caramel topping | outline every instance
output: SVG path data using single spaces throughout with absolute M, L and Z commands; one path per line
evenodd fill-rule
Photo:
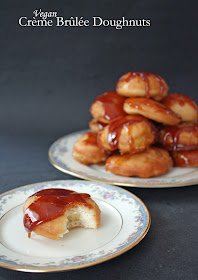
M 63 189 L 46 189 L 38 192 L 33 195 L 36 199 L 26 210 L 24 216 L 24 226 L 27 232 L 30 233 L 40 224 L 50 221 L 58 217 L 62 216 L 68 207 L 74 207 L 77 205 L 85 205 L 92 208 L 91 204 L 88 204 L 86 200 L 90 198 L 90 194 L 84 194 L 69 190 Z M 30 238 L 30 234 L 28 235 Z
M 123 109 L 123 104 L 125 100 L 125 98 L 121 96 L 120 96 L 114 91 L 108 91 L 102 95 L 98 96 L 95 101 L 96 102 L 98 102 L 102 104 L 104 109 L 104 113 L 103 117 L 107 120 L 109 121 L 114 119 L 120 116 L 125 116 L 126 114 Z
M 98 121 L 96 122 L 98 123 L 96 123 L 100 130 L 102 130 L 108 125 L 102 122 Z
M 161 143 L 162 143 L 164 147 L 169 148 L 170 148 L 171 145 L 173 151 L 177 151 L 181 150 L 185 151 L 192 149 L 197 148 L 197 146 L 195 147 L 189 146 L 185 146 L 179 143 L 179 138 L 181 133 L 184 132 L 192 133 L 193 132 L 197 132 L 198 130 L 198 123 L 192 123 L 190 124 L 184 124 L 176 126 L 166 126 L 161 128 L 159 132 L 159 139 Z M 167 139 L 169 136 L 172 141 L 172 143 L 171 144 L 167 144 Z
M 128 82 L 135 77 L 140 77 L 141 79 L 145 84 L 145 94 L 148 99 L 150 96 L 150 86 L 148 77 L 151 76 L 152 76 L 157 80 L 160 85 L 160 93 L 163 94 L 163 93 L 166 89 L 166 85 L 163 79 L 158 75 L 148 72 L 128 72 L 119 79 L 119 81 L 123 81 Z
M 176 166 L 184 167 L 187 166 L 197 166 L 198 164 L 198 150 L 194 150 L 196 151 L 187 151 L 173 152 L 172 155 L 175 167 Z
M 147 123 L 151 126 L 150 122 L 145 119 L 144 117 L 136 115 L 130 116 L 129 115 L 118 119 L 117 119 L 109 124 L 108 142 L 112 150 L 113 151 L 117 149 L 118 149 L 118 144 L 120 135 L 123 128 L 126 128 L 128 132 L 129 142 L 131 150 L 131 152 L 133 152 L 134 146 L 134 140 L 132 136 L 132 126 L 130 126 L 131 124 L 138 123 L 144 121 L 149 122 Z
M 157 113 L 162 113 L 167 115 L 171 115 L 179 119 L 180 117 L 178 116 L 172 111 L 168 108 L 162 104 L 158 102 L 151 99 L 140 97 L 138 98 L 128 98 L 126 101 L 127 104 L 132 107 L 136 108 L 136 109 L 144 111 L 144 106 L 149 107 L 150 107 Z
M 86 134 L 87 138 L 83 141 L 85 145 L 97 145 L 97 133 L 91 132 L 87 132 Z
M 198 107 L 194 101 L 189 97 L 185 95 L 181 94 L 173 93 L 175 94 L 170 94 L 163 99 L 162 102 L 164 105 L 170 107 L 176 104 L 177 103 L 181 106 L 185 106 L 183 105 L 188 104 L 194 108 L 197 112 L 198 114 Z

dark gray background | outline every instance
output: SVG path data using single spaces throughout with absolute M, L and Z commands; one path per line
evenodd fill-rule
M 170 92 L 179 92 L 189 95 L 198 103 L 197 90 L 197 51 L 198 47 L 197 30 L 197 12 L 194 1 L 172 1 L 168 0 L 132 1 L 104 1 L 30 1 L 2 1 L 0 11 L 0 54 L 1 58 L 0 63 L 0 152 L 1 156 L 0 167 L 0 191 L 3 192 L 23 185 L 41 181 L 61 179 L 73 179 L 68 175 L 64 174 L 54 168 L 48 163 L 47 152 L 50 145 L 58 138 L 68 133 L 87 128 L 88 122 L 91 118 L 88 111 L 91 103 L 97 96 L 105 91 L 114 89 L 117 79 L 124 73 L 130 71 L 144 71 L 157 73 L 166 80 L 170 88 Z M 0 269 L 0 279 L 48 279 L 78 279 L 82 277 L 97 279 L 163 279 L 198 279 L 197 256 L 198 246 L 197 242 L 198 190 L 196 185 L 182 188 L 166 189 L 143 189 L 127 188 L 141 198 L 150 210 L 152 218 L 152 225 L 149 233 L 141 243 L 123 255 L 105 263 L 92 267 L 76 271 L 48 274 L 28 274 Z M 122 17 L 140 19 L 144 18 L 151 19 L 151 27 L 139 28 L 125 28 L 118 30 L 112 27 L 101 28 L 91 27 L 79 28 L 53 27 L 49 28 L 29 27 L 25 28 L 18 25 L 18 19 L 22 16 L 32 17 L 32 11 L 41 8 L 48 11 L 57 11 L 59 15 L 67 18 L 71 16 L 83 16 L 91 20 L 92 16 L 98 16 L 109 19 L 118 19 Z

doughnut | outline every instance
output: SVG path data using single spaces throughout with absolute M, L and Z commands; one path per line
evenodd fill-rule
M 88 132 L 83 135 L 76 141 L 74 145 L 72 154 L 74 158 L 75 159 L 81 163 L 86 165 L 103 162 L 105 161 L 107 157 L 107 153 L 97 145 L 97 134 L 92 132 Z
M 177 152 L 177 151 L 172 152 L 172 156 L 174 164 L 174 166 L 181 167 L 198 167 L 198 150 L 194 150 L 192 151 L 181 151 Z
M 160 123 L 171 125 L 177 125 L 181 120 L 179 116 L 174 113 L 174 112 L 167 108 L 162 104 L 158 102 L 151 99 L 138 97 L 140 98 L 132 98 L 126 99 L 125 103 L 124 104 L 124 109 L 127 114 L 139 114 L 145 117 Z
M 126 114 L 123 109 L 123 105 L 125 98 L 121 96 L 120 96 L 114 91 L 109 91 L 97 97 L 95 101 L 93 103 L 90 108 L 90 112 L 93 117 L 94 118 L 99 121 L 104 123 L 108 123 L 112 120 L 120 116 L 125 116 Z
M 156 130 L 153 124 L 148 120 L 141 116 L 133 115 L 129 116 L 121 117 L 113 121 L 108 125 L 104 129 L 104 130 L 99 133 L 98 138 L 98 143 L 100 147 L 109 152 L 115 151 L 115 150 L 119 149 L 120 153 L 123 154 L 130 153 L 134 153 L 142 151 L 148 148 L 155 140 Z
M 118 94 L 126 97 L 149 97 L 154 99 L 158 101 L 160 100 L 167 95 L 168 90 L 168 86 L 164 80 L 163 78 L 162 78 L 158 75 L 152 73 L 140 72 L 129 72 L 125 74 L 118 80 L 116 87 L 116 90 Z
M 93 228 L 97 228 L 100 224 L 100 210 L 97 204 L 91 198 L 89 194 L 79 193 L 71 190 L 61 189 L 57 189 L 45 189 L 38 192 L 28 198 L 25 203 L 23 208 L 23 212 L 24 216 L 23 218 L 24 226 L 27 232 L 29 237 L 31 237 L 31 233 L 34 232 L 39 235 L 55 240 L 57 240 L 65 234 L 69 232 L 69 229 L 76 227 Z
M 172 166 L 172 160 L 169 154 L 166 150 L 160 148 L 154 147 L 140 153 L 129 155 L 130 154 L 122 155 L 113 155 L 109 157 L 106 163 L 106 170 L 111 172 L 117 175 L 130 177 L 132 176 L 136 176 L 144 178 L 147 178 L 164 174 L 169 171 Z
M 89 127 L 92 131 L 93 132 L 98 133 L 104 129 L 104 128 L 107 124 L 101 122 L 96 120 L 97 119 L 92 119 L 89 123 Z
M 176 93 L 174 94 L 170 94 L 167 96 L 161 101 L 166 107 L 170 109 L 178 115 L 180 116 L 183 122 L 193 121 L 197 121 L 198 117 L 198 107 L 194 101 L 189 97 L 185 95 Z
M 158 133 L 157 140 L 165 149 L 172 151 L 185 151 L 194 150 L 198 149 L 198 124 L 196 121 L 195 123 L 191 122 L 185 122 L 187 123 L 182 123 L 177 126 L 161 126 Z

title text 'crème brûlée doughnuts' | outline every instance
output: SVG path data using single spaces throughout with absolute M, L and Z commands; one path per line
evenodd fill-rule
M 132 98 L 126 99 L 125 103 L 124 104 L 124 109 L 126 113 L 131 114 L 139 114 L 145 117 L 160 123 L 171 125 L 176 125 L 181 122 L 181 118 L 172 111 L 160 103 L 151 99 L 138 97 L 140 98 Z
M 196 103 L 189 97 L 185 95 L 176 93 L 174 94 L 170 94 L 164 98 L 161 102 L 167 107 L 180 116 L 183 122 L 193 121 L 197 121 L 198 117 L 198 107 Z
M 91 115 L 97 120 L 104 123 L 108 123 L 114 119 L 120 116 L 125 116 L 126 114 L 123 109 L 123 105 L 125 98 L 121 96 L 120 96 L 114 91 L 108 91 L 101 95 L 96 98 L 96 99 L 91 106 L 90 111 Z
M 124 176 L 130 176 L 128 177 L 136 176 L 140 177 L 145 178 L 162 175 L 169 171 L 172 166 L 172 160 L 169 154 L 166 150 L 159 148 L 154 148 L 154 147 L 140 153 L 129 155 L 130 154 L 124 155 L 114 155 L 109 157 L 106 163 L 106 170 L 111 172 L 117 175 Z
M 155 127 L 150 121 L 145 118 L 141 116 L 135 115 L 127 115 L 129 116 L 121 117 L 112 122 L 104 128 L 104 130 L 100 132 L 98 138 L 98 142 L 99 146 L 105 150 L 110 152 L 119 149 L 121 154 L 130 153 L 134 153 L 142 151 L 146 149 L 155 141 L 156 131 Z
M 24 216 L 23 223 L 24 221 L 24 226 L 30 237 L 32 231 L 39 235 L 52 239 L 57 240 L 70 230 L 69 229 L 76 227 L 93 228 L 97 228 L 100 224 L 100 210 L 97 204 L 91 198 L 89 194 L 79 193 L 71 190 L 61 189 L 45 189 L 38 192 L 28 198 L 25 203 L 23 209 Z
M 92 132 L 88 132 L 83 135 L 76 141 L 74 145 L 72 154 L 75 159 L 83 164 L 87 165 L 97 163 L 104 162 L 107 158 L 107 153 L 101 148 L 97 145 L 97 134 Z
M 185 122 L 187 123 L 182 123 L 176 126 L 161 126 L 159 129 L 158 133 L 157 140 L 162 146 L 168 150 L 173 151 L 182 151 L 197 150 L 198 148 L 198 123 L 196 122 Z
M 142 72 L 129 72 L 125 74 L 117 81 L 116 91 L 121 95 L 127 97 L 149 97 L 159 101 L 160 100 L 167 95 L 168 89 L 168 87 L 166 83 L 163 78 L 162 78 L 158 75 L 152 73 Z

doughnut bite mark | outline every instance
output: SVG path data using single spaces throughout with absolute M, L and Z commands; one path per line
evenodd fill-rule
M 39 235 L 52 239 L 57 240 L 70 230 L 69 229 L 76 227 L 93 228 L 97 228 L 100 224 L 100 210 L 96 203 L 92 200 L 89 194 L 79 193 L 70 190 L 62 189 L 46 189 L 38 192 L 28 198 L 25 203 L 23 208 L 24 218 L 24 226 L 30 238 L 32 230 Z
M 156 130 L 153 124 L 148 120 L 141 116 L 134 115 L 128 116 L 122 117 L 111 122 L 103 131 L 99 133 L 98 138 L 98 142 L 99 146 L 105 150 L 110 152 L 119 149 L 121 154 L 132 153 L 136 153 L 144 150 L 148 148 L 155 140 Z
M 188 151 L 172 152 L 172 156 L 174 164 L 174 166 L 181 167 L 198 167 L 198 150 L 193 150 L 195 151 Z
M 157 138 L 157 141 L 166 149 L 170 151 L 185 151 L 194 150 L 198 149 L 198 123 L 189 122 L 191 123 L 189 123 L 185 122 L 187 123 L 182 123 L 177 126 L 162 126 L 159 130 Z
M 97 119 L 92 119 L 89 123 L 89 128 L 93 131 L 91 132 L 98 133 L 103 130 L 106 126 L 107 124 L 101 122 L 96 120 Z
M 119 94 L 126 97 L 149 97 L 159 101 L 160 100 L 167 95 L 168 90 L 168 86 L 164 80 L 163 78 L 162 78 L 158 75 L 152 73 L 142 72 L 129 72 L 125 74 L 118 80 L 116 88 L 118 94 Z
M 176 93 L 174 94 L 170 94 L 164 98 L 161 102 L 168 108 L 170 109 L 178 115 L 180 116 L 183 122 L 192 121 L 197 121 L 198 117 L 198 107 L 194 101 L 189 97 L 185 95 Z
M 111 172 L 117 175 L 130 177 L 135 176 L 146 178 L 157 176 L 164 174 L 169 171 L 172 166 L 172 160 L 169 154 L 166 150 L 159 148 L 150 148 L 145 151 L 137 154 L 129 155 L 114 155 L 109 157 L 106 163 L 106 170 Z
M 107 159 L 107 153 L 97 145 L 97 134 L 92 132 L 87 132 L 78 139 L 74 145 L 72 154 L 74 158 L 75 159 L 81 163 L 86 165 L 103 162 Z
M 181 118 L 172 111 L 164 106 L 164 105 L 158 102 L 151 99 L 138 97 L 140 98 L 132 98 L 126 99 L 125 103 L 124 104 L 124 109 L 126 113 L 131 114 L 139 114 L 145 117 L 160 123 L 171 125 L 177 125 L 181 120 Z
M 112 120 L 120 116 L 125 116 L 126 114 L 123 109 L 123 105 L 125 98 L 121 96 L 120 96 L 114 91 L 108 91 L 101 95 L 96 98 L 96 99 L 91 106 L 90 111 L 91 115 L 97 120 L 104 123 L 108 123 Z

